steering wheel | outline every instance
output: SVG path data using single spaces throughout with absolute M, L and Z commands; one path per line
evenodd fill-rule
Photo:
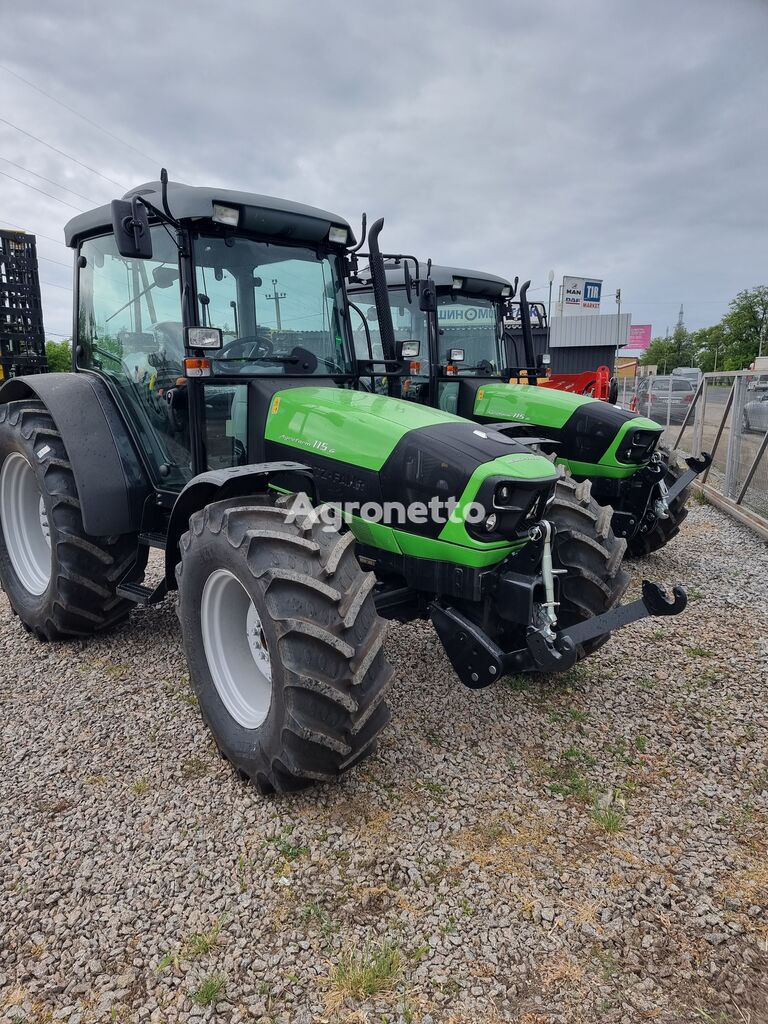
M 273 342 L 262 335 L 251 335 L 235 339 L 222 347 L 213 358 L 219 360 L 224 358 L 237 359 L 257 358 L 271 356 L 274 350 Z

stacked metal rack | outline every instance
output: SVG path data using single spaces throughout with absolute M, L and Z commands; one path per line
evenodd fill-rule
M 25 232 L 0 229 L 0 372 L 2 379 L 22 374 L 43 372 L 47 369 L 41 299 L 35 236 Z

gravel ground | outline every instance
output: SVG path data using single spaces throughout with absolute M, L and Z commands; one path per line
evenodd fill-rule
M 389 649 L 399 675 L 393 698 L 394 719 L 375 757 L 338 785 L 288 799 L 263 799 L 241 784 L 216 754 L 188 688 L 172 602 L 133 615 L 130 627 L 86 643 L 38 645 L 29 639 L 0 597 L 2 774 L 0 778 L 0 1020 L 92 1022 L 111 1021 L 411 1022 L 698 1021 L 724 1023 L 768 1021 L 768 709 L 765 702 L 768 661 L 768 553 L 755 537 L 708 506 L 695 506 L 681 534 L 666 551 L 635 565 L 633 573 L 689 586 L 690 608 L 679 619 L 647 621 L 626 629 L 598 656 L 564 677 L 536 682 L 513 680 L 474 694 L 458 684 L 428 627 L 392 626 Z

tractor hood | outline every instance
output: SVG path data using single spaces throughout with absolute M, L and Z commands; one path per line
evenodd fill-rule
M 368 393 L 324 387 L 295 387 L 274 393 L 266 421 L 265 446 L 267 459 L 294 459 L 312 468 L 320 501 L 346 504 L 432 508 L 431 501 L 455 502 L 455 518 L 413 517 L 396 527 L 368 521 L 361 513 L 352 516 L 351 527 L 358 540 L 400 555 L 479 567 L 494 564 L 527 542 L 527 530 L 543 515 L 559 474 L 554 464 L 519 441 L 456 416 L 410 402 Z M 474 527 L 466 517 L 470 505 L 477 503 L 484 509 L 488 525 Z M 496 504 L 496 494 L 504 494 L 502 504 Z
M 515 440 L 454 415 L 409 401 L 364 392 L 323 387 L 298 387 L 275 392 L 267 419 L 265 434 L 267 440 L 370 470 L 379 471 L 407 435 L 418 434 L 420 438 L 438 438 L 446 462 L 455 467 L 471 463 L 474 468 L 480 464 L 502 458 L 515 468 L 515 474 L 530 478 L 549 478 L 555 474 L 550 460 L 534 453 L 519 440 Z
M 619 477 L 632 474 L 651 457 L 664 429 L 653 421 L 629 411 L 592 398 L 552 389 L 528 385 L 491 383 L 478 388 L 473 415 L 482 422 L 494 423 L 507 422 L 519 424 L 529 436 L 543 436 L 559 442 L 557 450 L 558 461 L 566 462 L 577 475 L 591 475 L 598 466 L 601 474 Z

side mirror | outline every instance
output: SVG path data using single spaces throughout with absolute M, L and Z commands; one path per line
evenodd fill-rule
M 372 322 L 378 322 L 378 312 L 375 306 L 372 306 L 367 309 L 366 316 L 367 321 Z
M 465 350 L 462 348 L 451 348 L 448 353 L 449 363 L 459 363 L 465 361 Z
M 430 278 L 423 281 L 419 297 L 419 307 L 422 312 L 435 312 L 437 309 L 437 295 L 434 283 Z
M 399 358 L 407 360 L 418 358 L 420 351 L 420 343 L 417 339 L 413 341 L 401 341 L 399 344 Z
M 125 258 L 138 259 L 148 259 L 152 257 L 152 242 L 149 226 L 147 209 L 135 195 L 131 201 L 117 200 L 111 202 L 112 226 L 119 254 Z

